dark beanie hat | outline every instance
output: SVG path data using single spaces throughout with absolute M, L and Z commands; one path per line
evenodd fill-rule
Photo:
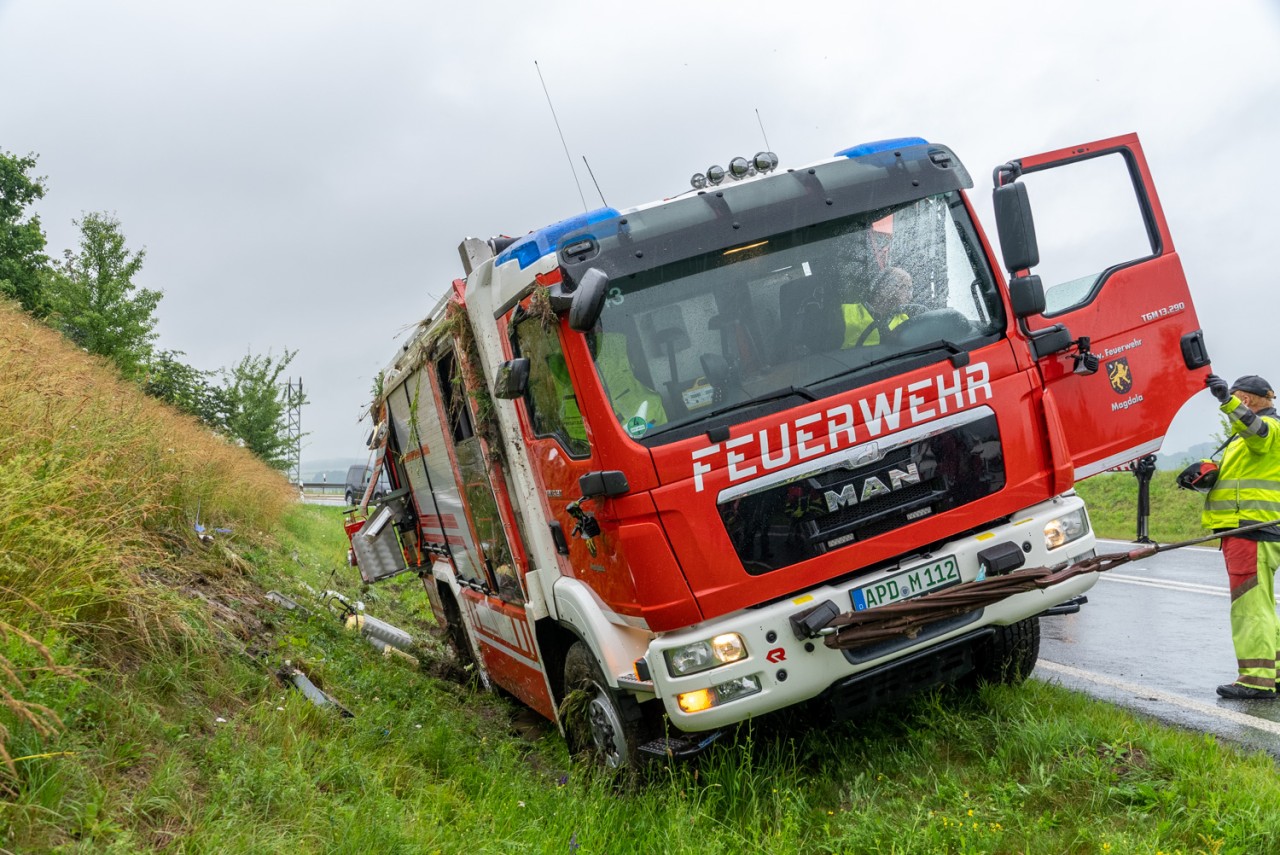
M 1257 375 L 1246 375 L 1237 379 L 1230 389 L 1231 392 L 1240 391 L 1263 397 L 1274 397 L 1274 392 L 1270 384 L 1264 379 Z

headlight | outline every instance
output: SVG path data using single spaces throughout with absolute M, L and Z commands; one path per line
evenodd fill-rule
M 699 641 L 668 650 L 664 653 L 670 674 L 677 677 L 700 672 L 743 659 L 747 654 L 743 640 L 737 633 L 725 633 L 706 641 Z
M 1061 547 L 1084 536 L 1089 530 L 1088 519 L 1085 510 L 1081 509 L 1055 519 L 1046 524 L 1044 528 L 1045 545 L 1047 549 L 1053 550 Z
M 699 712 L 735 699 L 755 694 L 761 691 L 761 684 L 758 676 L 752 675 L 739 678 L 704 689 L 683 693 L 677 696 L 677 701 L 681 709 L 687 713 Z

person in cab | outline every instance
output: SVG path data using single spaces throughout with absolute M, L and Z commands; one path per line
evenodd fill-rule
M 857 303 L 846 303 L 841 305 L 844 333 L 841 348 L 845 349 L 859 346 L 880 344 L 883 335 L 909 318 L 903 309 L 911 303 L 912 281 L 910 275 L 903 269 L 891 266 L 879 271 L 872 283 L 870 293 L 865 302 Z

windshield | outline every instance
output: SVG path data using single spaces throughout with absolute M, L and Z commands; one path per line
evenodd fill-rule
M 982 342 L 1003 327 L 1002 311 L 991 276 L 958 193 L 948 192 L 877 212 L 798 229 L 610 281 L 601 323 L 590 339 L 596 366 L 617 417 L 634 439 L 656 438 L 758 402 L 798 395 L 812 400 L 835 390 L 817 387 L 838 378 L 856 385 L 865 369 L 914 354 L 963 350 Z

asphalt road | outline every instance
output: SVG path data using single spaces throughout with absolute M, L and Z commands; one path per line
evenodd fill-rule
M 1215 549 L 1188 547 L 1107 571 L 1088 594 L 1089 601 L 1078 614 L 1043 618 L 1041 655 L 1033 677 L 1082 691 L 1096 698 L 1153 716 L 1164 722 L 1262 750 L 1280 758 L 1280 701 L 1227 701 L 1216 696 L 1215 686 L 1234 680 L 1236 671 L 1229 627 L 1229 592 L 1221 554 Z M 1131 542 L 1099 541 L 1099 553 L 1125 551 L 1135 547 Z

